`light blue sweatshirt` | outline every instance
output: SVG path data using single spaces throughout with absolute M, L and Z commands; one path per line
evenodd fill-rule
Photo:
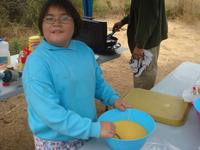
M 91 137 L 100 137 L 100 122 L 96 122 L 96 111 L 95 98 L 99 99 L 106 105 L 113 105 L 114 101 L 119 98 L 118 94 L 111 87 L 103 78 L 100 68 L 96 62 L 93 52 L 87 45 L 79 41 L 72 40 L 67 48 L 58 47 L 50 44 L 43 39 L 39 46 L 31 54 L 27 59 L 23 73 L 23 83 L 28 109 L 28 122 L 33 134 L 40 138 L 49 140 L 68 141 L 74 139 L 87 139 Z

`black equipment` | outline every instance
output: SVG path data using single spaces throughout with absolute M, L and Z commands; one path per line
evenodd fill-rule
M 117 43 L 118 39 L 112 35 L 115 33 L 108 34 L 107 36 L 107 22 L 103 21 L 99 21 L 91 19 L 82 19 L 82 25 L 80 33 L 80 35 L 74 39 L 76 39 L 85 42 L 87 45 L 93 49 L 94 53 L 98 54 L 107 55 L 111 55 L 116 54 L 115 49 L 121 46 L 119 45 L 121 44 Z
M 6 70 L 0 73 L 0 80 L 1 78 L 3 82 L 9 82 L 16 81 L 21 78 L 22 74 L 22 73 L 12 69 L 6 69 Z

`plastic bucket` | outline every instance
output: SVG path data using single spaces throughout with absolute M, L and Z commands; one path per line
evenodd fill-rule
M 194 107 L 196 111 L 196 113 L 200 121 L 200 97 L 195 100 L 193 102 Z
M 10 56 L 9 47 L 9 43 L 0 38 L 0 65 L 5 65 L 5 68 L 7 64 L 8 66 L 10 63 Z
M 144 144 L 149 136 L 151 135 L 154 130 L 156 126 L 156 124 L 153 118 L 148 114 L 147 113 L 137 109 L 127 109 L 124 111 L 120 111 L 116 109 L 112 109 L 104 113 L 100 116 L 98 120 L 101 121 L 105 121 L 114 122 L 122 120 L 129 120 L 135 122 L 139 124 L 145 128 L 147 132 L 147 135 L 143 138 L 136 139 L 130 140 L 125 140 L 113 138 L 106 138 L 105 140 L 106 142 L 112 150 L 137 150 L 141 149 Z

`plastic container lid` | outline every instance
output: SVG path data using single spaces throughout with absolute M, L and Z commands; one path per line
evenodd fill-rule
M 40 41 L 40 36 L 31 36 L 30 38 L 29 36 L 29 41 Z

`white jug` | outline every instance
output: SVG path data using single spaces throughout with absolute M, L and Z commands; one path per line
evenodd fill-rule
M 0 65 L 6 64 L 4 65 L 9 65 L 10 57 L 9 46 L 8 42 L 7 42 L 0 38 Z

